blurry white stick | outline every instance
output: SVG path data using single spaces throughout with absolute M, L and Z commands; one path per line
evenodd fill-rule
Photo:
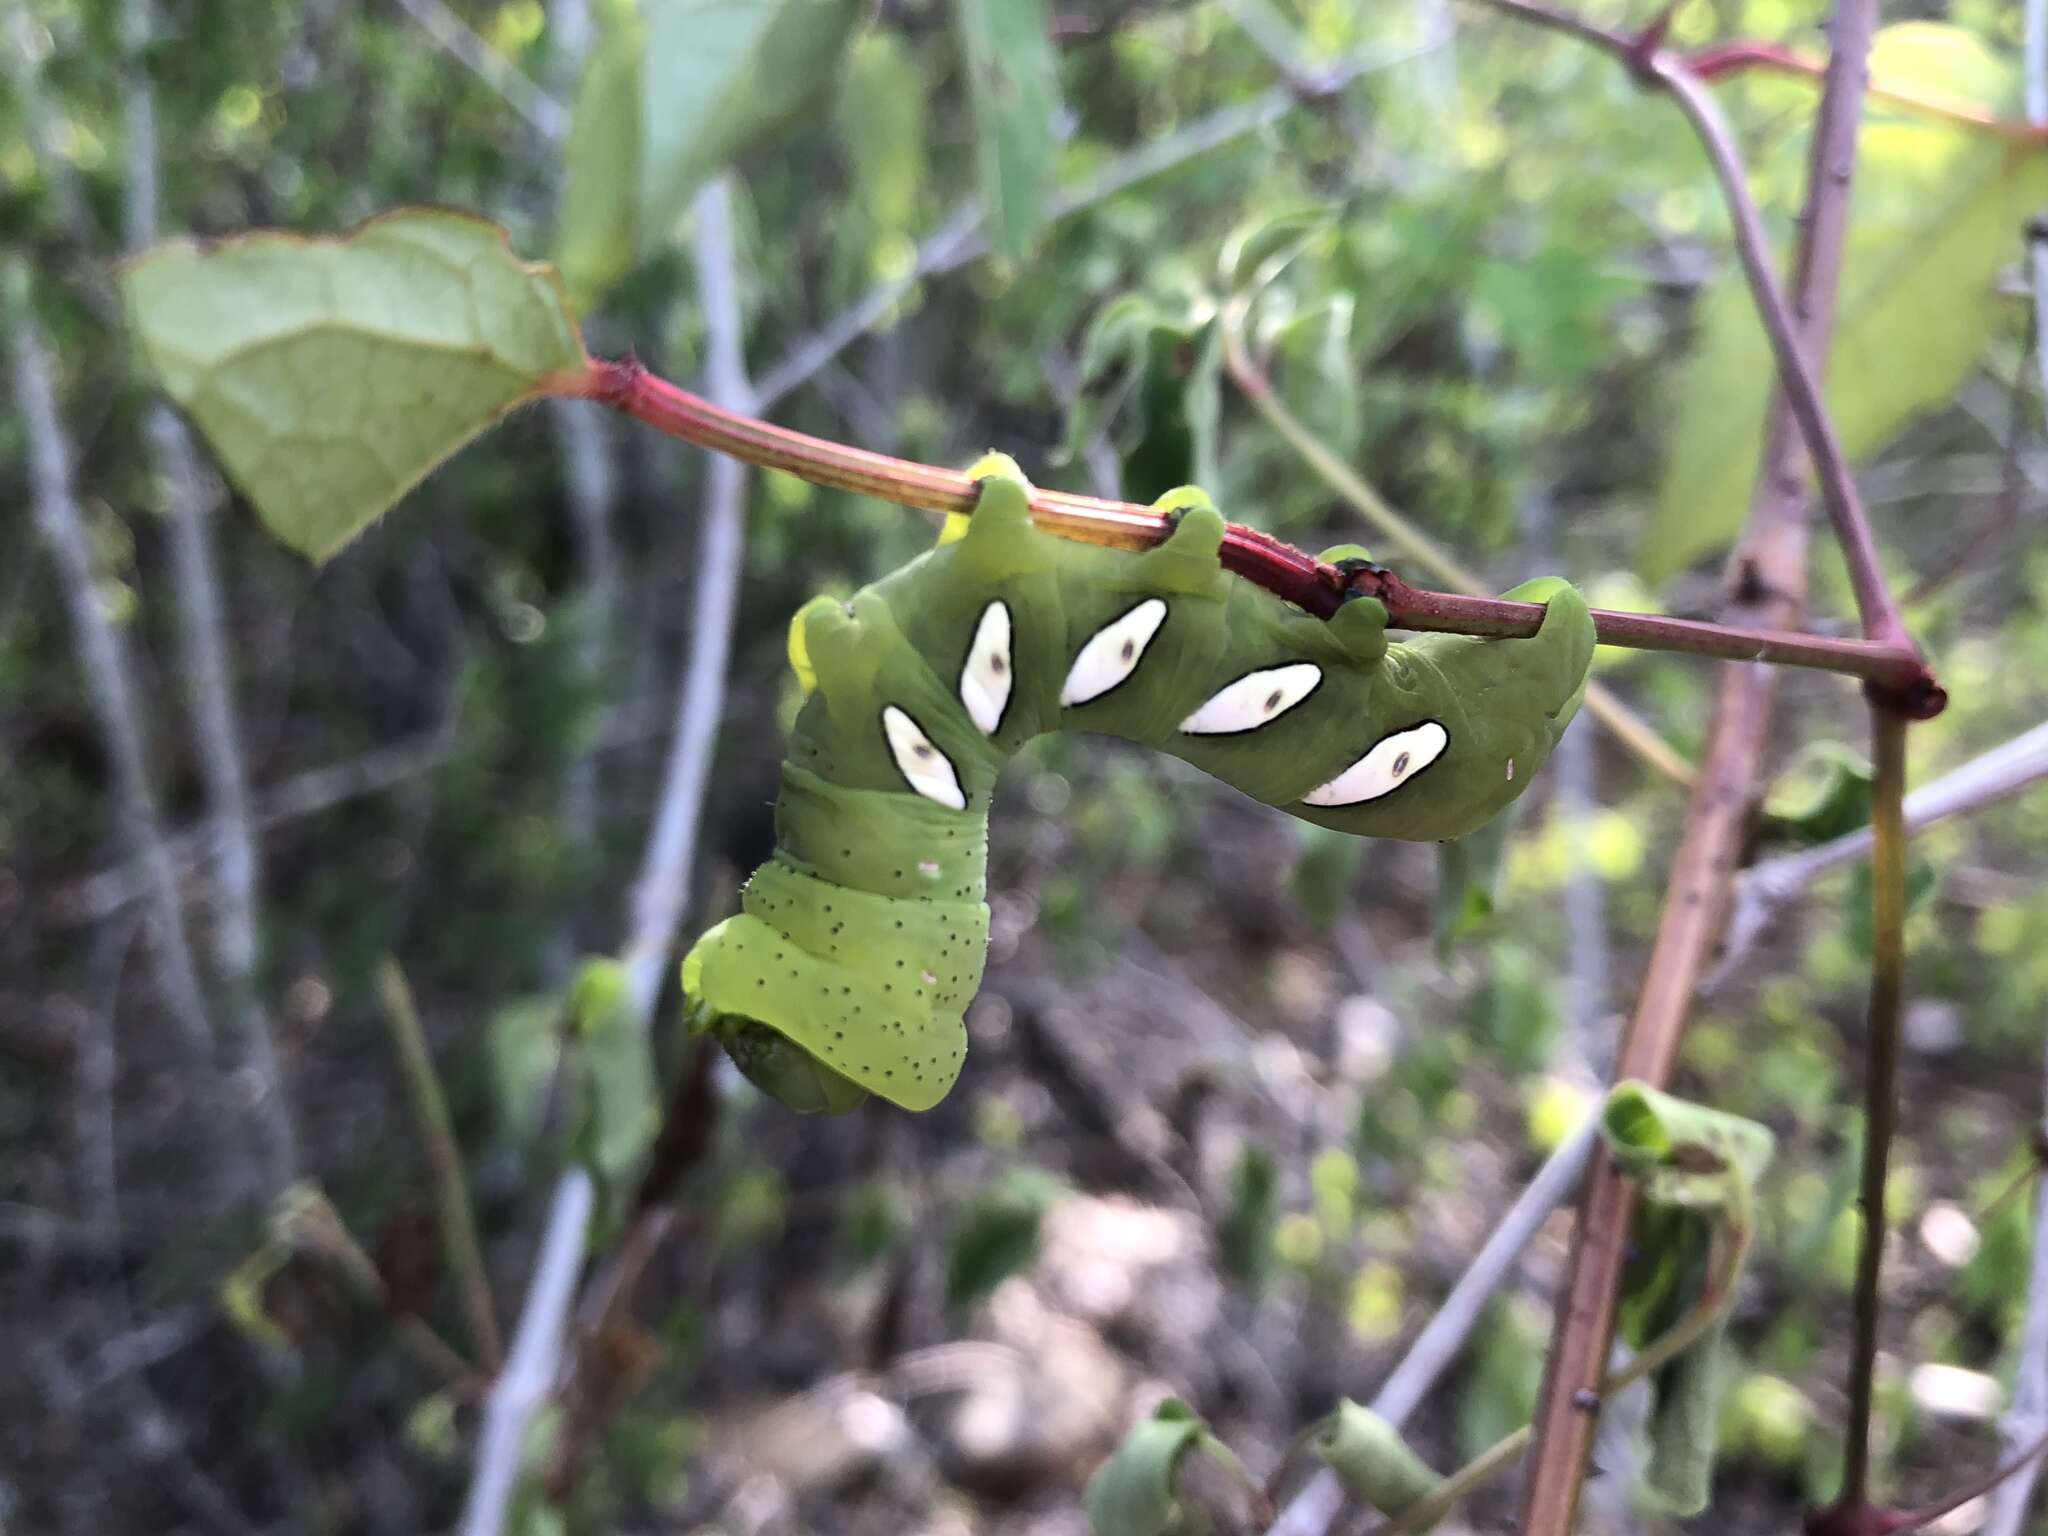
M 568 133 L 569 112 L 478 33 L 442 0 L 397 0 L 401 8 L 449 55 L 461 63 L 494 91 L 550 145 L 558 144 Z
M 214 1039 L 179 899 L 175 866 L 164 837 L 149 771 L 145 734 L 122 641 L 102 604 L 90 540 L 71 480 L 71 451 L 57 414 L 48 356 L 32 303 L 30 274 L 25 258 L 16 255 L 0 266 L 0 303 L 10 331 L 14 396 L 27 431 L 36 525 L 49 550 L 74 629 L 87 694 L 103 736 L 114 780 L 115 802 L 126 842 L 146 879 L 156 961 L 165 1004 L 184 1060 L 180 1071 L 192 1088 L 195 1114 L 225 1192 L 233 1191 L 231 1146 L 219 1107 L 221 1084 L 214 1057 Z
M 1578 1184 L 1597 1133 L 1596 1115 L 1558 1146 L 1511 1207 L 1369 1406 L 1397 1430 L 1413 1413 L 1461 1350 L 1493 1297 L 1542 1225 Z M 1326 1469 L 1318 1471 L 1284 1509 L 1269 1530 L 1269 1536 L 1326 1536 L 1342 1510 L 1346 1497 L 1334 1475 Z
M 624 959 L 632 1021 L 648 1029 L 685 911 L 702 805 L 722 711 L 742 561 L 748 470 L 739 461 L 713 454 L 709 461 L 690 650 L 679 692 L 674 736 L 642 869 L 634 889 Z M 527 1424 L 555 1387 L 573 1284 L 585 1258 L 591 1190 L 589 1176 L 579 1167 L 558 1181 L 549 1228 L 505 1373 L 493 1390 L 462 1536 L 500 1536 L 518 1478 Z M 729 183 L 721 178 L 704 186 L 693 203 L 696 268 L 707 333 L 707 392 L 716 403 L 745 413 L 752 405 L 744 361 Z M 572 1202 L 580 1208 L 572 1224 L 563 1209 Z
M 212 930 L 212 949 L 233 1035 L 237 1069 L 246 1075 L 264 1148 L 254 1187 L 267 1202 L 296 1176 L 296 1136 L 279 1058 L 258 986 L 259 864 L 210 529 L 213 499 L 203 482 L 194 446 L 183 425 L 164 404 L 155 403 L 145 413 L 145 430 L 155 466 L 168 491 L 172 577 L 178 600 L 179 670 L 213 822 L 218 911 Z M 155 27 L 153 0 L 128 0 L 123 13 L 124 86 L 128 147 L 124 234 L 131 255 L 157 240 L 159 183 L 154 93 L 145 58 Z
M 2036 1187 L 2032 1250 L 2025 1317 L 2011 1403 L 2000 1422 L 2001 1444 L 2008 1459 L 2036 1441 L 2048 1427 L 2048 1179 L 2041 1179 Z M 2026 0 L 2024 27 L 2025 104 L 2029 122 L 2048 125 L 2048 0 Z M 1991 1493 L 1981 1536 L 2021 1536 L 2041 1471 L 2041 1458 L 2030 1458 Z M 2042 369 L 2044 400 L 2048 400 L 2048 239 L 2030 233 L 2030 260 L 2036 323 L 2036 355 Z M 2042 758 L 2048 763 L 2048 725 L 2031 734 L 2043 737 Z M 2048 1107 L 2039 1134 L 2048 1138 Z M 2048 1061 L 2044 1061 L 2044 1081 L 2048 1081 Z
M 1737 969 L 1742 959 L 1780 914 L 1823 874 L 1867 856 L 1873 835 L 1867 827 L 1817 847 L 1772 858 L 1752 867 L 1738 878 L 1722 957 L 1701 990 L 1710 995 Z M 2048 724 L 2039 725 L 1985 753 L 1907 796 L 1903 807 L 1908 834 L 1952 816 L 1970 813 L 2048 780 Z
M 485 1406 L 475 1473 L 460 1526 L 461 1536 L 498 1536 L 504 1530 L 523 1464 L 528 1425 L 552 1392 L 561 1354 L 563 1335 L 585 1249 L 595 1189 L 589 1175 L 579 1167 L 564 1175 L 555 1189 L 534 1272 L 504 1369 L 491 1388 Z

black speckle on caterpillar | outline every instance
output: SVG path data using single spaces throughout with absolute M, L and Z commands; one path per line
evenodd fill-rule
M 683 962 L 691 1026 L 714 1034 L 762 1090 L 802 1111 L 844 1111 L 872 1092 L 908 1109 L 927 1109 L 947 1093 L 967 1054 L 963 1010 L 979 986 L 987 948 L 986 813 L 999 765 L 1027 739 L 1050 730 L 1080 729 L 1118 735 L 1174 754 L 1289 814 L 1356 834 L 1432 841 L 1473 831 L 1520 794 L 1575 713 L 1592 655 L 1592 620 L 1577 592 L 1559 580 L 1530 583 L 1508 595 L 1547 604 L 1537 635 L 1513 641 L 1430 634 L 1390 645 L 1382 604 L 1354 598 L 1325 623 L 1222 571 L 1218 556 L 1225 524 L 1199 491 L 1175 492 L 1158 504 L 1176 520 L 1168 539 L 1140 555 L 1071 543 L 1037 531 L 1028 517 L 1029 488 L 1006 459 L 976 466 L 983 492 L 972 518 L 950 520 L 939 547 L 846 600 L 814 599 L 791 624 L 790 660 L 808 696 L 794 727 L 776 810 L 777 851 L 744 888 L 741 912 L 702 936 Z

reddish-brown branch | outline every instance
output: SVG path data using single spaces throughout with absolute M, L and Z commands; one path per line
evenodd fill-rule
M 1782 45 L 1740 40 L 1690 51 L 1684 55 L 1685 66 L 1699 79 L 1710 82 L 1758 69 L 1817 83 L 1825 71 L 1825 62 Z M 1874 77 L 1867 88 L 1869 97 L 1908 112 L 1931 117 L 2021 143 L 2048 144 L 2048 129 L 2017 119 L 2002 118 L 1973 103 L 1947 97 L 1890 87 Z
M 1705 82 L 1692 71 L 1683 57 L 1662 48 L 1656 27 L 1632 37 L 1587 23 L 1535 0 L 1487 0 L 1497 10 L 1589 42 L 1623 63 L 1645 87 L 1663 91 L 1686 116 L 1710 162 L 1729 214 L 1737 252 L 1774 360 L 1784 403 L 1799 428 L 1848 572 L 1867 638 L 1909 649 L 1913 644 L 1882 571 L 1873 534 L 1843 448 L 1822 396 L 1819 370 L 1802 350 L 1793 311 L 1774 273 L 1769 244 L 1734 136 Z M 1858 78 L 1855 115 L 1847 120 L 1847 148 L 1842 155 L 1817 167 L 1821 175 L 1839 182 L 1846 195 L 1865 80 Z
M 1791 305 L 1780 290 L 1734 145 L 1700 82 L 1661 52 L 1526 0 L 1491 0 L 1497 9 L 1589 41 L 1623 62 L 1645 85 L 1673 93 L 1703 140 L 1737 227 L 1744 263 L 1786 385 L 1774 403 L 1749 520 L 1730 568 L 1732 614 L 1779 627 L 1797 623 L 1804 609 L 1808 539 L 1806 453 L 1833 458 L 1833 493 L 1848 474 L 1818 398 L 1816 363 L 1827 356 L 1844 244 L 1867 54 L 1875 24 L 1875 0 L 1837 0 L 1833 55 L 1813 135 L 1807 195 Z M 1618 1051 L 1617 1074 L 1661 1085 L 1670 1080 L 1701 976 L 1719 936 L 1769 734 L 1777 678 L 1773 668 L 1726 668 L 1638 1001 Z M 1536 1443 L 1520 1521 L 1526 1536 L 1566 1536 L 1571 1531 L 1595 1424 L 1581 1405 L 1606 1368 L 1633 1201 L 1611 1158 L 1600 1158 L 1588 1177 L 1536 1420 Z M 1861 510 L 1851 501 L 1837 531 L 1851 533 Z M 1887 593 L 1865 605 L 1866 617 L 1890 612 Z M 1844 538 L 1854 570 L 1868 542 Z M 1875 571 L 1867 568 L 1856 589 L 1861 603 Z
M 552 381 L 549 392 L 597 399 L 670 435 L 820 484 L 942 513 L 971 513 L 978 491 L 961 471 L 908 461 L 824 440 L 730 411 L 656 376 L 634 361 L 597 361 L 583 374 Z M 1328 617 L 1352 593 L 1380 597 L 1398 628 L 1499 637 L 1530 636 L 1542 621 L 1541 605 L 1418 589 L 1381 567 L 1342 571 L 1258 530 L 1231 523 L 1221 555 L 1224 567 L 1320 617 Z M 1937 713 L 1943 696 L 1917 655 L 1902 647 L 1765 629 L 1737 628 L 1653 615 L 1598 610 L 1595 630 L 1603 644 L 1732 659 L 1760 660 L 1845 673 L 1915 700 L 1918 713 Z M 1160 541 L 1169 521 L 1149 507 L 1059 491 L 1038 490 L 1033 513 L 1045 527 L 1063 537 L 1110 547 L 1144 549 Z

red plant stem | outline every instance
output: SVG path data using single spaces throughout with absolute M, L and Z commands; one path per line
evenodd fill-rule
M 1816 82 L 1824 75 L 1825 62 L 1781 45 L 1750 41 L 1736 41 L 1693 50 L 1682 56 L 1686 68 L 1701 81 L 1712 82 L 1756 69 Z M 1955 123 L 1967 128 L 2022 143 L 2039 144 L 2048 141 L 2048 128 L 2015 119 L 2000 118 L 1979 105 L 1954 98 L 1898 89 L 1873 79 L 1866 89 L 1871 98 L 1910 112 Z
M 551 381 L 548 392 L 597 399 L 669 435 L 819 484 L 944 513 L 971 513 L 978 491 L 966 474 L 830 442 L 724 409 L 651 373 L 636 362 L 593 360 L 585 373 Z M 1378 596 L 1397 628 L 1506 638 L 1533 635 L 1543 616 L 1541 605 L 1418 589 L 1383 568 L 1341 571 L 1261 531 L 1230 524 L 1221 554 L 1224 567 L 1320 617 L 1332 615 L 1349 594 Z M 1655 615 L 1595 610 L 1596 631 L 1601 644 L 1808 667 L 1851 675 L 1915 701 L 1915 711 L 1938 712 L 1942 696 L 1916 654 L 1899 646 L 1765 629 L 1743 629 Z M 1041 524 L 1062 537 L 1110 547 L 1144 549 L 1164 538 L 1170 521 L 1148 507 L 1058 491 L 1038 490 L 1032 508 Z

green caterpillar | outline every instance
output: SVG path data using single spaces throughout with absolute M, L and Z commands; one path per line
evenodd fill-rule
M 1029 738 L 1058 728 L 1101 732 L 1166 750 L 1288 814 L 1348 833 L 1419 840 L 1454 838 L 1478 828 L 1524 790 L 1577 710 L 1594 650 L 1593 624 L 1580 594 L 1557 578 L 1527 583 L 1507 595 L 1548 605 L 1537 635 L 1510 641 L 1432 634 L 1390 646 L 1381 602 L 1356 596 L 1324 622 L 1220 567 L 1225 521 L 1199 490 L 1174 491 L 1156 505 L 1178 521 L 1164 542 L 1138 555 L 1079 544 L 1037 530 L 1028 516 L 1029 487 L 1009 459 L 992 454 L 969 472 L 983 484 L 973 516 L 951 519 L 936 548 L 846 600 L 814 598 L 792 620 L 790 659 L 808 694 L 791 734 L 777 807 L 777 851 L 744 888 L 741 912 L 702 935 L 682 965 L 691 1028 L 712 1033 L 757 1086 L 799 1111 L 845 1111 L 873 1093 L 912 1111 L 934 1106 L 957 1079 L 967 1048 L 962 1012 L 981 982 L 989 926 L 984 899 L 988 808 L 1000 765 Z

